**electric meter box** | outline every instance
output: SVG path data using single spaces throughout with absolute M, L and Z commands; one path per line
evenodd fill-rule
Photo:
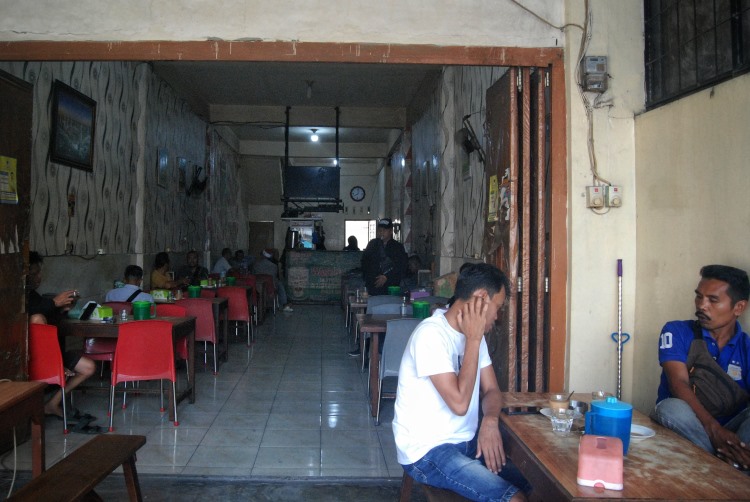
M 585 56 L 581 64 L 581 81 L 584 91 L 591 92 L 597 92 L 602 93 L 606 91 L 608 87 L 608 65 L 607 56 Z

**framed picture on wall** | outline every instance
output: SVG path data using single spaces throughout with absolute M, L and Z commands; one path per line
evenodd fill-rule
M 158 186 L 166 188 L 168 183 L 169 175 L 169 160 L 168 151 L 165 149 L 159 149 L 157 159 L 157 182 Z
M 58 80 L 54 81 L 52 89 L 52 113 L 50 155 L 50 161 L 86 170 L 93 171 L 94 140 L 95 134 L 96 102 L 92 99 Z

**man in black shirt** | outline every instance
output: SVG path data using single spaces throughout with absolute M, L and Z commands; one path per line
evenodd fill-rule
M 361 264 L 364 278 L 369 296 L 388 294 L 388 286 L 399 286 L 406 272 L 408 257 L 403 245 L 393 239 L 393 222 L 386 217 L 378 221 L 377 237 L 369 242 L 363 253 Z

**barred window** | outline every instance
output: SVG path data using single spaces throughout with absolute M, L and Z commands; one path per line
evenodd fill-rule
M 733 77 L 750 69 L 750 0 L 644 0 L 645 44 L 646 108 L 652 108 Z

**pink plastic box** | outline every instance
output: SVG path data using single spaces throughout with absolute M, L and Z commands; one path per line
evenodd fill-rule
M 614 437 L 591 435 L 583 435 L 579 444 L 579 451 L 577 483 L 584 486 L 597 487 L 613 490 L 623 490 L 623 448 L 622 441 L 618 438 Z

